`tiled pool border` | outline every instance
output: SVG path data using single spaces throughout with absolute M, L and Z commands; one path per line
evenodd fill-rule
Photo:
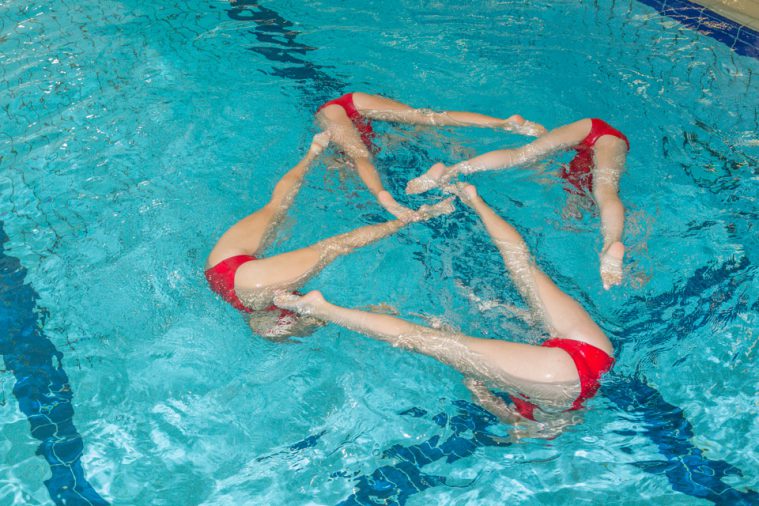
M 105 506 L 109 503 L 104 500 L 86 479 L 81 459 L 84 451 L 84 443 L 74 424 L 73 392 L 63 365 L 63 355 L 45 334 L 37 302 L 38 295 L 30 284 L 26 282 L 26 270 L 19 259 L 6 253 L 5 245 L 10 240 L 4 229 L 4 223 L 0 219 L 0 356 L 6 368 L 14 377 L 13 395 L 17 398 L 19 411 L 25 414 L 30 425 L 32 438 L 41 441 L 36 453 L 47 461 L 51 475 L 44 483 L 48 490 L 51 500 L 57 505 L 82 506 Z
M 710 37 L 726 45 L 741 55 L 759 59 L 759 33 L 751 28 L 720 15 L 706 7 L 687 0 L 638 0 L 644 4 L 652 7 L 661 13 L 702 34 Z

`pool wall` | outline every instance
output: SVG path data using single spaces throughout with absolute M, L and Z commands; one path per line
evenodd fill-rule
M 652 7 L 661 13 L 702 34 L 710 37 L 728 46 L 738 54 L 759 59 L 759 33 L 751 28 L 729 19 L 701 5 L 685 0 L 638 0 L 642 3 Z

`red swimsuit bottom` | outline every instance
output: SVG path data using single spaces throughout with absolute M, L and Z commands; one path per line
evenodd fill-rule
M 575 187 L 577 191 L 571 190 L 574 193 L 584 193 L 592 190 L 593 147 L 600 137 L 607 135 L 611 135 L 625 141 L 628 151 L 630 147 L 629 141 L 623 133 L 617 130 L 601 119 L 591 118 L 592 125 L 590 131 L 586 137 L 574 148 L 578 152 L 568 166 L 563 166 L 561 176 Z
M 234 282 L 236 272 L 241 265 L 258 259 L 254 256 L 246 255 L 236 255 L 228 258 L 220 262 L 213 267 L 206 270 L 205 275 L 212 290 L 217 293 L 227 302 L 235 308 L 246 313 L 252 313 L 256 311 L 246 307 L 238 297 L 235 291 Z M 264 310 L 267 311 L 279 312 L 278 323 L 285 318 L 296 316 L 292 311 L 280 308 L 272 304 Z
M 349 93 L 338 98 L 325 103 L 318 108 L 317 112 L 330 105 L 337 105 L 342 108 L 355 127 L 359 132 L 363 142 L 372 153 L 376 153 L 377 149 L 373 143 L 373 140 L 376 136 L 371 125 L 371 121 L 361 115 L 354 104 L 353 98 L 353 94 Z
M 581 392 L 568 411 L 577 410 L 581 408 L 584 401 L 594 396 L 600 387 L 599 381 L 602 375 L 610 370 L 615 360 L 604 351 L 590 344 L 572 339 L 552 338 L 545 341 L 541 346 L 546 347 L 559 348 L 569 354 L 576 366 L 580 380 Z M 521 416 L 534 421 L 534 411 L 538 406 L 520 397 L 509 396 Z

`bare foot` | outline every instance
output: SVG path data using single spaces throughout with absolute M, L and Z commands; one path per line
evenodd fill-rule
M 388 191 L 384 190 L 377 194 L 377 199 L 381 206 L 398 219 L 406 223 L 414 221 L 418 221 L 417 213 L 411 209 L 401 205 L 396 201 Z
M 311 145 L 309 151 L 315 156 L 319 155 L 329 144 L 331 136 L 330 132 L 326 131 L 323 131 L 313 137 Z
M 446 186 L 442 189 L 446 192 L 453 194 L 461 200 L 465 204 L 471 208 L 473 205 L 472 201 L 478 197 L 477 189 L 472 185 L 467 183 L 459 182 L 454 184 Z
M 604 289 L 608 290 L 613 286 L 620 285 L 623 277 L 623 259 L 625 251 L 625 246 L 618 241 L 613 243 L 601 254 L 600 271 Z
M 417 214 L 421 220 L 425 221 L 442 215 L 446 215 L 452 213 L 455 209 L 452 202 L 453 198 L 451 197 L 431 205 L 426 204 L 422 206 L 417 210 Z
M 504 120 L 505 123 L 513 125 L 518 126 L 522 125 L 525 121 L 524 117 L 518 114 L 515 114 Z
M 526 135 L 535 137 L 539 137 L 547 133 L 549 131 L 541 124 L 529 121 L 525 121 L 521 128 L 520 133 Z
M 313 314 L 317 308 L 327 303 L 320 291 L 314 290 L 302 296 L 291 293 L 281 293 L 275 296 L 273 301 L 276 306 L 281 308 L 290 310 L 303 315 Z
M 424 174 L 409 181 L 406 188 L 406 194 L 418 194 L 426 192 L 433 188 L 437 187 L 443 180 L 443 179 L 446 174 L 446 166 L 441 163 L 436 163 Z
M 510 131 L 529 136 L 538 137 L 547 133 L 547 129 L 543 125 L 526 120 L 523 116 L 516 114 L 508 118 L 504 122 L 504 129 Z

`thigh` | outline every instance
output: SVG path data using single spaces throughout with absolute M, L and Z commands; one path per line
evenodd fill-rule
M 235 287 L 245 290 L 258 290 L 270 288 L 294 289 L 303 285 L 306 281 L 323 267 L 322 253 L 316 248 L 308 247 L 242 264 L 235 275 Z
M 479 360 L 493 370 L 502 371 L 518 380 L 540 383 L 565 382 L 577 379 L 577 373 L 571 358 L 565 353 L 560 350 L 535 345 L 505 341 L 498 339 L 487 339 L 472 337 L 466 337 L 463 341 L 467 348 L 479 355 Z
M 466 375 L 486 380 L 501 388 L 511 392 L 523 394 L 534 399 L 562 403 L 572 399 L 578 394 L 579 378 L 575 364 L 567 353 L 559 349 L 492 339 L 486 339 L 464 336 L 463 338 L 445 346 L 435 346 L 430 354 L 455 368 Z
M 368 158 L 371 156 L 369 151 L 361 138 L 360 134 L 353 123 L 340 106 L 335 105 L 331 105 L 320 111 L 317 117 L 321 126 L 331 134 L 331 141 L 335 143 L 343 152 L 352 158 Z
M 612 348 L 608 339 L 604 333 L 587 312 L 575 299 L 564 292 L 544 273 L 538 268 L 534 267 L 535 294 L 539 305 L 537 309 L 551 335 L 558 337 L 587 342 L 604 350 L 608 353 L 612 353 Z
M 385 97 L 357 92 L 353 94 L 354 103 L 357 109 L 362 110 L 375 110 L 398 111 L 412 110 L 413 108 L 408 105 Z
M 573 123 L 559 127 L 550 131 L 529 144 L 528 150 L 532 152 L 532 156 L 539 158 L 554 151 L 561 149 L 569 149 L 580 144 L 590 131 L 592 124 L 590 119 L 584 119 Z
M 275 212 L 270 208 L 264 207 L 241 220 L 227 230 L 217 242 L 208 258 L 208 264 L 212 266 L 227 258 L 237 255 L 255 255 L 262 245 Z
M 621 140 L 615 137 L 607 135 L 600 138 L 597 142 L 593 152 L 594 163 L 593 168 L 593 182 L 594 190 L 597 189 L 602 192 L 612 192 L 617 193 L 621 176 L 624 171 L 627 151 L 625 143 Z

